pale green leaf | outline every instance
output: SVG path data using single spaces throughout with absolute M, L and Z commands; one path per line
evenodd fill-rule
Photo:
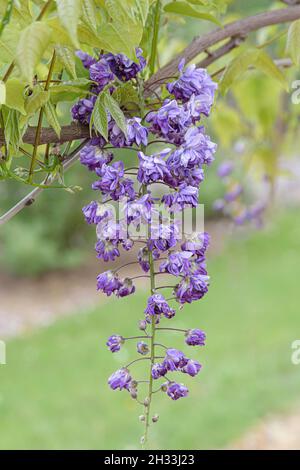
M 24 94 L 25 82 L 24 82 L 17 78 L 12 78 L 7 81 L 6 86 L 6 103 L 7 107 L 18 110 L 21 114 L 26 115 Z
M 290 25 L 288 32 L 287 43 L 286 48 L 288 53 L 293 61 L 296 65 L 300 65 L 300 20 L 297 20 Z
M 212 22 L 220 26 L 221 24 L 219 20 L 216 17 L 209 13 L 202 10 L 198 10 L 190 5 L 184 2 L 179 1 L 175 1 L 165 5 L 164 10 L 169 13 L 172 13 L 196 18 Z
M 127 133 L 127 126 L 126 119 L 123 112 L 120 108 L 116 100 L 109 94 L 105 94 L 104 97 L 104 103 L 105 107 L 109 112 L 119 128 L 120 128 L 125 135 L 126 137 Z
M 73 78 L 77 78 L 75 64 L 75 60 L 74 51 L 70 48 L 66 46 L 57 45 L 56 47 L 56 51 L 59 59 L 65 68 L 69 75 Z
M 287 81 L 282 73 L 265 51 L 257 49 L 247 49 L 234 58 L 227 67 L 219 85 L 220 93 L 225 94 L 232 84 L 236 81 L 251 67 L 256 68 L 280 82 L 283 87 L 287 90 Z
M 96 102 L 91 116 L 90 125 L 90 131 L 92 130 L 92 126 L 94 126 L 95 130 L 101 135 L 105 138 L 106 142 L 108 139 L 108 119 L 106 110 L 103 101 L 103 95 L 99 95 Z
M 57 115 L 55 108 L 51 102 L 51 100 L 47 101 L 44 107 L 45 114 L 48 122 L 49 124 L 54 130 L 57 136 L 60 137 L 61 129 L 61 128 Z
M 96 18 L 97 20 L 95 4 L 93 0 L 82 0 L 82 6 L 83 20 L 88 27 L 92 30 L 96 32 L 97 30 L 97 23 Z
M 137 90 L 133 87 L 131 83 L 127 82 L 122 86 L 118 87 L 112 94 L 113 98 L 117 101 L 120 107 L 123 106 L 128 107 L 128 105 L 135 105 L 137 108 L 140 100 L 139 97 Z
M 17 49 L 16 61 L 19 67 L 22 76 L 31 84 L 35 69 L 51 40 L 51 29 L 45 23 L 39 22 L 35 22 L 31 24 L 21 33 Z
M 28 116 L 32 116 L 34 114 L 46 104 L 49 99 L 50 95 L 50 91 L 45 91 L 39 87 L 35 87 L 32 94 L 28 96 L 25 102 L 25 109 Z
M 78 40 L 77 33 L 78 24 L 81 13 L 81 0 L 56 0 L 58 14 L 61 24 L 65 27 L 69 34 L 71 40 L 76 48 L 80 47 Z
M 4 82 L 2 81 L 0 81 L 0 105 L 5 104 L 6 102 L 6 86 Z

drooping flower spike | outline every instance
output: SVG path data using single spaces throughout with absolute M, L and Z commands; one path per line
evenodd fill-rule
M 131 108 L 124 109 L 126 130 L 121 129 L 111 114 L 107 114 L 108 134 L 106 139 L 102 136 L 93 137 L 90 142 L 81 152 L 80 162 L 96 174 L 92 187 L 98 196 L 83 208 L 83 214 L 88 224 L 95 224 L 97 236 L 96 249 L 97 257 L 106 262 L 114 263 L 120 255 L 120 250 L 131 250 L 138 242 L 136 260 L 98 275 L 96 288 L 108 296 L 124 297 L 133 294 L 136 288 L 133 281 L 137 277 L 150 278 L 150 294 L 145 307 L 141 309 L 142 318 L 138 324 L 138 335 L 129 337 L 112 334 L 105 343 L 110 351 L 117 354 L 128 340 L 135 340 L 137 357 L 109 377 L 108 384 L 114 390 L 127 390 L 132 398 L 144 407 L 140 420 L 145 424 L 144 442 L 147 438 L 151 417 L 154 384 L 172 400 L 187 397 L 189 391 L 185 385 L 171 380 L 176 372 L 192 377 L 198 376 L 202 366 L 198 361 L 189 357 L 183 351 L 170 347 L 169 333 L 173 330 L 182 334 L 184 346 L 205 346 L 206 334 L 198 328 L 183 329 L 170 327 L 170 319 L 176 318 L 176 301 L 180 308 L 185 304 L 201 299 L 208 292 L 209 280 L 206 265 L 206 253 L 209 243 L 209 234 L 200 232 L 181 233 L 179 221 L 173 216 L 198 205 L 199 188 L 204 179 L 204 168 L 213 162 L 216 146 L 206 133 L 201 121 L 203 116 L 208 116 L 212 107 L 216 85 L 205 70 L 192 65 L 184 68 L 184 63 L 180 62 L 178 79 L 167 84 L 164 92 L 172 94 L 159 106 L 149 99 L 145 102 L 143 97 L 140 72 L 147 66 L 140 49 L 136 49 L 136 60 L 131 60 L 123 54 L 105 53 L 95 58 L 79 51 L 77 55 L 89 71 L 94 95 L 80 100 L 72 108 L 73 118 L 81 123 L 89 124 L 98 93 L 102 91 L 113 94 L 125 82 L 129 82 L 136 96 L 140 96 L 139 109 L 145 109 L 145 104 L 150 111 L 144 116 Z M 122 161 L 115 161 L 112 148 L 132 148 L 132 162 L 127 169 Z M 134 380 L 134 363 L 147 365 L 147 375 L 145 380 Z M 124 277 L 123 268 L 129 264 L 135 265 L 141 274 L 133 277 Z M 120 203 L 118 220 L 107 204 L 107 200 Z M 230 174 L 230 167 L 224 166 L 220 171 L 220 176 L 225 177 Z M 164 147 L 153 148 L 155 139 L 165 143 Z M 168 347 L 161 343 L 164 334 L 168 334 Z M 151 422 L 157 422 L 159 415 L 153 414 Z M 161 279 L 170 279 L 166 285 L 161 285 Z

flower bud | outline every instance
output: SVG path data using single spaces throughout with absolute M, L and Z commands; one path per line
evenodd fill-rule
M 139 324 L 139 329 L 143 331 L 146 330 L 147 326 L 147 322 L 144 320 L 140 320 L 138 326 Z
M 140 415 L 139 418 L 140 421 L 143 422 L 145 421 L 145 415 Z
M 137 394 L 136 390 L 131 390 L 130 394 L 133 399 L 136 399 L 137 398 Z
M 152 418 L 152 422 L 155 423 L 158 421 L 159 417 L 158 413 L 157 415 L 156 413 Z
M 161 385 L 161 391 L 166 392 L 167 390 L 167 383 L 165 383 Z
M 144 406 L 147 407 L 149 406 L 150 402 L 150 401 L 149 397 L 146 397 L 144 401 Z
M 142 436 L 140 440 L 140 444 L 141 442 L 142 446 L 145 442 L 145 436 Z
M 131 383 L 131 387 L 132 389 L 136 389 L 138 385 L 138 382 L 136 380 L 132 380 Z

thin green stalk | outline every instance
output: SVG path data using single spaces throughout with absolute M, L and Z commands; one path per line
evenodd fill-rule
M 156 330 L 155 323 L 155 318 L 156 317 L 152 316 L 151 325 L 151 331 L 150 354 L 150 362 L 149 379 L 148 400 L 145 412 L 145 427 L 144 440 L 144 444 L 147 444 L 148 438 L 148 432 L 150 424 L 150 411 L 153 392 L 153 385 L 152 368 L 154 364 L 155 358 L 155 334 Z M 155 291 L 155 283 L 154 262 L 151 250 L 149 251 L 150 276 L 151 296 Z
M 28 182 L 32 182 L 33 173 L 35 164 L 37 157 L 38 148 L 40 140 L 40 136 L 41 132 L 43 116 L 44 112 L 43 106 L 40 110 L 37 128 L 35 136 L 34 146 L 31 163 L 29 173 Z M 54 49 L 46 81 L 44 89 L 46 91 L 48 91 L 50 85 L 51 77 L 53 72 L 56 55 L 55 51 Z
M 157 51 L 158 37 L 160 24 L 161 6 L 161 1 L 157 0 L 155 8 L 154 25 L 153 35 L 151 49 L 151 53 L 149 63 L 150 70 L 150 74 L 153 75 L 155 70 L 156 59 L 157 55 Z

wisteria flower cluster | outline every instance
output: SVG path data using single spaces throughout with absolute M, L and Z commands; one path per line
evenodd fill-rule
M 94 137 L 81 152 L 80 160 L 96 177 L 92 187 L 99 196 L 82 209 L 87 223 L 96 225 L 97 241 L 95 248 L 98 258 L 112 263 L 120 256 L 120 249 L 128 251 L 138 242 L 139 248 L 136 263 L 142 271 L 141 277 L 149 278 L 150 293 L 144 313 L 138 324 L 140 334 L 128 338 L 116 333 L 109 337 L 106 344 L 111 352 L 116 353 L 129 341 L 137 339 L 136 350 L 139 357 L 112 374 L 107 382 L 113 390 L 125 390 L 145 408 L 140 418 L 145 424 L 145 433 L 142 440 L 146 440 L 151 417 L 150 410 L 156 383 L 162 381 L 158 388 L 174 401 L 189 394 L 187 386 L 172 379 L 172 373 L 177 372 L 194 377 L 201 371 L 201 364 L 180 351 L 157 342 L 157 336 L 174 330 L 182 334 L 187 346 L 205 346 L 205 333 L 199 329 L 183 329 L 160 326 L 176 316 L 176 303 L 180 309 L 185 305 L 200 299 L 208 292 L 209 280 L 206 265 L 206 251 L 209 245 L 209 235 L 205 233 L 181 233 L 176 216 L 181 215 L 185 209 L 198 207 L 199 187 L 204 178 L 204 168 L 213 161 L 216 145 L 211 141 L 202 124 L 202 116 L 208 117 L 213 103 L 216 85 L 205 70 L 192 65 L 185 68 L 182 60 L 179 65 L 179 78 L 166 85 L 164 96 L 169 93 L 168 97 L 161 101 L 159 92 L 155 94 L 155 101 L 143 98 L 143 83 L 139 75 L 146 65 L 140 49 L 136 49 L 136 63 L 123 55 L 104 54 L 97 58 L 78 51 L 78 55 L 89 72 L 94 95 L 75 104 L 72 110 L 74 120 L 88 124 L 98 95 L 104 88 L 111 93 L 125 82 L 130 81 L 141 97 L 140 112 L 135 114 L 125 109 L 127 132 L 122 131 L 108 112 L 108 139 L 101 136 Z M 122 277 L 120 272 L 126 265 L 98 274 L 97 289 L 109 296 L 125 297 L 135 292 L 134 278 Z M 128 170 L 122 161 L 115 161 L 111 148 L 132 148 L 136 156 Z M 134 378 L 132 369 L 138 360 L 149 364 L 148 380 Z M 169 297 L 165 293 L 171 287 L 158 284 L 162 276 L 174 280 Z M 117 219 L 109 202 L 121 203 Z M 147 383 L 146 397 L 140 398 L 141 388 Z M 159 186 L 167 188 L 164 194 L 156 193 Z M 137 238 L 132 235 L 137 230 L 144 233 Z M 161 204 L 166 213 L 161 217 Z M 156 423 L 158 416 L 154 415 L 151 420 Z M 150 148 L 155 146 L 157 151 L 151 152 Z

